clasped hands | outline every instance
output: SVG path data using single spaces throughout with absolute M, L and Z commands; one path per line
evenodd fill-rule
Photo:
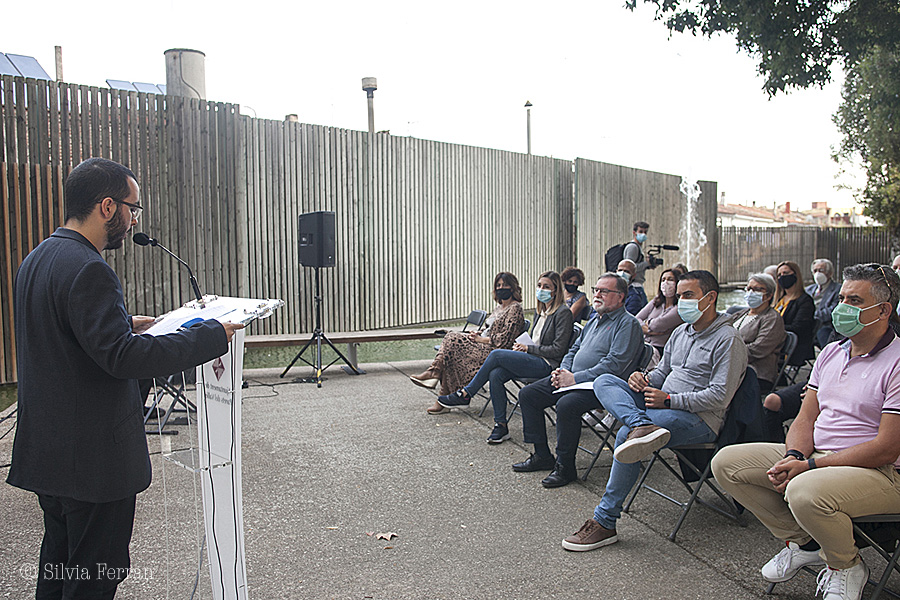
M 634 371 L 628 380 L 628 386 L 635 392 L 644 394 L 645 408 L 659 409 L 666 408 L 664 403 L 669 394 L 661 390 L 650 386 L 645 373 L 638 371 Z
M 809 469 L 809 463 L 805 460 L 800 460 L 792 456 L 788 456 L 775 463 L 766 473 L 775 490 L 783 494 L 790 480 Z

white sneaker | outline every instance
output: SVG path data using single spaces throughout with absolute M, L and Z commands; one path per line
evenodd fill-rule
M 821 590 L 824 600 L 861 600 L 869 573 L 867 566 L 860 560 L 859 564 L 847 569 L 837 570 L 826 567 L 818 574 L 816 597 Z
M 826 563 L 820 556 L 818 551 L 804 551 L 794 542 L 787 542 L 785 548 L 762 567 L 760 571 L 765 580 L 771 582 L 783 582 L 793 578 L 803 566 L 822 566 Z

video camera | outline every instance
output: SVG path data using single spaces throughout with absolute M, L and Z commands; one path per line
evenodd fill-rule
M 679 246 L 664 244 L 662 245 L 651 245 L 649 250 L 647 252 L 647 256 L 648 268 L 653 269 L 663 264 L 663 260 L 657 257 L 663 250 L 672 251 L 676 251 L 680 250 Z

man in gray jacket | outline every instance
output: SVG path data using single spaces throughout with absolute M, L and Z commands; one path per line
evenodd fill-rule
M 586 325 L 580 336 L 563 359 L 559 369 L 522 389 L 518 395 L 522 414 L 524 442 L 534 444 L 535 452 L 527 460 L 513 465 L 513 471 L 526 472 L 554 469 L 542 482 L 543 487 L 552 488 L 564 486 L 576 478 L 575 457 L 581 432 L 581 417 L 584 413 L 601 407 L 591 388 L 556 393 L 558 389 L 593 381 L 599 376 L 608 373 L 622 378 L 636 368 L 643 349 L 642 333 L 639 322 L 624 309 L 624 300 L 628 290 L 626 281 L 610 272 L 600 277 L 594 289 L 593 307 L 597 314 Z M 557 459 L 549 451 L 544 409 L 554 404 L 557 410 Z
M 615 526 L 620 515 L 624 501 L 639 477 L 641 459 L 668 444 L 674 446 L 715 441 L 722 424 L 727 407 L 743 379 L 748 359 L 746 346 L 725 315 L 719 315 L 715 309 L 719 286 L 714 276 L 708 271 L 696 270 L 687 273 L 678 281 L 679 313 L 686 323 L 675 330 L 665 347 L 661 363 L 650 373 L 633 372 L 627 382 L 613 375 L 602 375 L 594 382 L 594 392 L 607 410 L 624 424 L 617 436 L 613 464 L 603 497 L 594 512 L 594 518 L 587 520 L 580 530 L 561 542 L 565 549 L 575 551 L 592 550 L 618 541 Z

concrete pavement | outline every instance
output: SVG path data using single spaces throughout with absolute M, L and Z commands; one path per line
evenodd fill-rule
M 424 369 L 426 362 L 365 364 L 367 375 L 352 377 L 332 366 L 323 387 L 280 380 L 276 369 L 248 371 L 243 407 L 243 502 L 250 597 L 256 599 L 494 599 L 498 598 L 621 599 L 737 599 L 765 597 L 758 568 L 781 547 L 752 516 L 744 529 L 700 506 L 693 508 L 675 544 L 666 539 L 680 509 L 645 491 L 639 496 L 632 513 L 619 520 L 619 543 L 590 552 L 573 554 L 562 549 L 559 542 L 589 518 L 602 493 L 612 458 L 606 451 L 587 480 L 554 490 L 543 489 L 539 482 L 547 473 L 515 474 L 509 465 L 526 457 L 518 414 L 511 420 L 512 441 L 495 446 L 484 443 L 492 425 L 490 414 L 477 418 L 483 399 L 466 409 L 431 417 L 424 412 L 435 394 L 411 384 L 406 376 Z M 177 436 L 149 436 L 154 472 L 153 485 L 139 496 L 132 550 L 133 575 L 121 585 L 118 599 L 190 598 L 202 531 L 198 485 L 193 475 L 160 457 L 161 443 L 176 448 L 187 446 L 190 436 L 185 426 Z M 0 533 L 0 598 L 31 598 L 42 527 L 36 496 L 2 484 L 0 494 L 5 515 Z M 776 588 L 777 599 L 813 598 L 815 578 L 802 575 Z M 662 469 L 653 469 L 652 482 L 677 494 L 677 482 Z M 209 571 L 204 559 L 196 597 L 210 598 Z M 0 440 L 0 464 L 8 464 L 13 434 Z M 396 532 L 392 541 L 379 540 L 365 533 Z M 866 553 L 867 562 L 879 573 L 883 562 Z M 579 469 L 587 466 L 590 457 L 579 452 Z M 305 376 L 308 369 L 295 368 L 290 376 Z M 584 440 L 594 445 L 594 437 L 585 431 Z

